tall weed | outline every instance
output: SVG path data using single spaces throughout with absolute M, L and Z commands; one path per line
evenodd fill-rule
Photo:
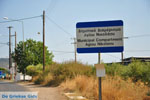
M 102 81 L 102 99 L 105 100 L 144 100 L 145 97 L 148 90 L 148 87 L 141 83 L 140 81 L 136 83 L 133 83 L 130 79 L 126 80 L 126 81 L 119 77 L 114 77 L 106 76 Z M 98 79 L 94 77 L 80 76 L 78 76 L 71 80 L 67 80 L 61 84 L 61 87 L 66 91 L 72 91 L 77 93 L 77 94 L 81 93 L 80 94 L 86 97 L 90 100 L 98 100 Z

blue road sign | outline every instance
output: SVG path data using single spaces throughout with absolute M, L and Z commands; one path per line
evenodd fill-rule
M 77 52 L 80 53 L 106 53 L 111 52 L 109 53 L 116 52 L 123 52 L 124 48 L 123 47 L 123 21 L 121 20 L 116 20 L 112 21 L 106 21 L 88 22 L 80 22 L 76 24 L 76 28 L 77 46 Z

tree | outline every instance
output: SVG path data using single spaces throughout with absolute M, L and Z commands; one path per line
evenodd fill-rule
M 17 44 L 17 48 L 15 50 L 16 56 L 13 55 L 13 58 L 16 63 L 17 61 L 18 68 L 18 72 L 20 72 L 24 74 L 25 76 L 26 71 L 27 70 L 25 70 L 28 65 L 33 65 L 42 64 L 43 62 L 43 43 L 39 41 L 35 41 L 35 40 L 30 39 L 25 42 L 24 43 L 24 51 L 23 48 L 23 42 L 21 41 Z M 46 65 L 51 64 L 54 56 L 52 55 L 54 54 L 50 53 L 49 54 L 48 47 L 45 46 L 45 61 Z
M 0 67 L 0 71 L 3 71 L 4 73 L 8 73 L 10 72 L 6 69 L 2 67 Z

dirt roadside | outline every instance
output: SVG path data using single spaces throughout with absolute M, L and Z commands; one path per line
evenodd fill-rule
M 62 91 L 60 87 L 46 87 L 39 85 L 35 85 L 32 83 L 26 82 L 22 82 L 20 83 L 16 83 L 25 87 L 31 91 L 36 92 L 38 92 L 38 100 L 66 100 L 68 99 L 64 96 Z

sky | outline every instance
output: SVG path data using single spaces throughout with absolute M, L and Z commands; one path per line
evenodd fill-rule
M 45 35 L 46 41 L 46 46 L 48 46 L 48 50 L 54 54 L 54 61 L 59 62 L 63 62 L 67 61 L 74 60 L 74 47 L 72 38 L 76 37 L 76 23 L 79 22 L 103 21 L 114 20 L 123 20 L 124 24 L 123 29 L 124 37 L 129 37 L 128 39 L 124 39 L 124 58 L 131 57 L 150 57 L 150 45 L 149 47 L 150 39 L 150 0 L 0 0 L 0 22 L 8 21 L 3 17 L 8 17 L 8 20 L 25 18 L 37 16 L 41 16 L 43 14 L 43 10 L 45 10 L 46 16 L 46 30 Z M 42 17 L 38 17 L 33 19 L 23 20 L 24 26 L 24 36 L 25 40 L 31 38 L 38 41 L 42 41 Z M 21 22 L 15 21 L 17 22 L 0 23 L 0 43 L 7 43 L 9 39 L 8 36 L 9 32 L 7 26 L 13 26 L 11 32 L 13 35 L 16 30 L 17 34 L 17 42 L 23 41 L 22 26 Z M 92 54 L 86 53 L 88 54 L 77 54 L 77 61 L 87 64 L 96 64 L 98 61 L 98 53 L 90 53 Z M 101 59 L 104 63 L 115 62 L 121 61 L 121 53 L 101 53 Z M 8 45 L 0 44 L 0 58 L 7 58 L 9 54 L 9 50 Z M 12 37 L 13 49 L 14 47 L 14 41 L 15 43 L 14 37 Z M 40 34 L 36 33 L 40 32 Z

